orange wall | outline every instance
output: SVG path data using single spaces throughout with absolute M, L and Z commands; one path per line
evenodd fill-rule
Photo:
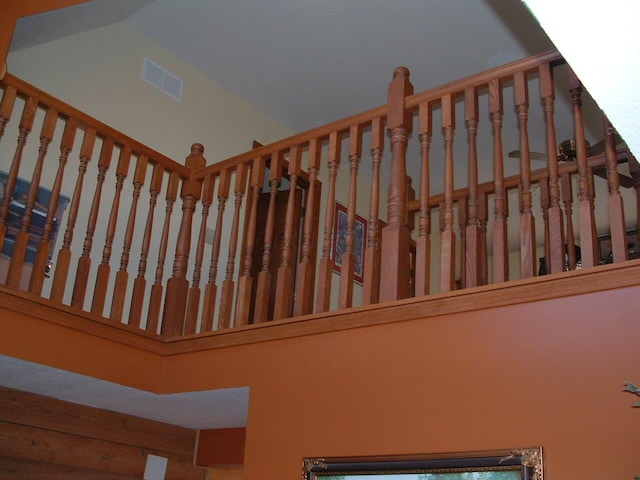
M 94 325 L 84 334 L 60 310 L 56 322 L 48 322 L 11 310 L 5 303 L 13 300 L 10 294 L 0 298 L 0 353 L 161 393 L 245 386 L 251 387 L 244 457 L 244 479 L 299 479 L 301 459 L 308 456 L 333 456 L 432 453 L 544 446 L 547 480 L 578 478 L 585 480 L 609 478 L 631 479 L 640 472 L 640 411 L 630 407 L 638 399 L 622 391 L 625 381 L 640 382 L 640 284 L 631 287 L 510 306 L 498 307 L 333 332 L 166 356 L 143 335 L 134 341 L 108 326 Z M 372 315 L 404 315 L 404 307 L 370 310 Z M 487 301 L 481 293 L 455 297 L 460 302 Z M 411 310 L 420 303 L 404 302 Z M 542 290 L 531 285 L 533 294 Z M 32 314 L 40 314 L 36 304 Z
M 640 286 L 588 295 L 344 331 L 176 356 L 166 363 L 165 384 L 175 391 L 239 385 L 251 385 L 244 472 L 244 479 L 274 479 L 299 478 L 301 459 L 306 456 L 334 456 L 425 453 L 482 450 L 544 446 L 547 480 L 629 478 L 640 472 L 640 412 L 629 407 L 636 399 L 621 391 L 625 381 L 640 382 L 640 324 L 637 313 L 640 303 Z

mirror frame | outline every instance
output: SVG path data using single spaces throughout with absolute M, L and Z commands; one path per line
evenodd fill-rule
M 519 470 L 521 480 L 543 480 L 543 466 L 542 447 L 479 452 L 436 454 L 412 456 L 356 457 L 304 458 L 302 464 L 302 480 L 322 480 L 322 477 L 329 476 L 371 474 L 445 473 L 506 470 Z

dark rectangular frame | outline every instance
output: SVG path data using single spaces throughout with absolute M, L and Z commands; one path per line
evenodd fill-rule
M 626 231 L 626 237 L 628 260 L 640 258 L 640 233 L 636 230 Z M 599 263 L 602 264 L 612 263 L 610 256 L 612 252 L 611 234 L 598 237 L 599 253 Z M 633 244 L 633 248 L 629 246 Z
M 347 211 L 347 207 L 336 201 L 334 209 L 333 241 L 332 248 L 333 270 L 339 274 L 341 271 L 341 259 L 344 248 L 346 232 Z M 364 251 L 366 247 L 367 233 L 368 224 L 366 219 L 356 213 L 355 216 L 354 239 L 354 251 L 355 257 L 354 280 L 358 283 L 362 284 L 364 273 Z
M 543 470 L 542 447 L 482 452 L 475 452 L 413 456 L 385 457 L 366 457 L 303 458 L 302 480 L 322 480 L 322 477 L 331 476 L 369 474 L 449 473 L 459 473 L 479 471 L 517 470 L 521 472 L 520 478 L 524 480 L 543 480 Z

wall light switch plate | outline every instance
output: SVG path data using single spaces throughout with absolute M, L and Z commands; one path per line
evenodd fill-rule
M 167 458 L 149 454 L 147 457 L 146 466 L 144 474 L 144 480 L 164 480 L 166 471 L 167 463 L 168 459 Z

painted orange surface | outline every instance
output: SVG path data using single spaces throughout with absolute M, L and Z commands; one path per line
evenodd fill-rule
M 160 350 L 154 353 L 23 315 L 18 319 L 0 308 L 1 331 L 11 333 L 0 338 L 1 353 L 163 393 L 245 386 L 251 387 L 244 459 L 244 479 L 299 478 L 302 457 L 388 455 L 470 451 L 543 446 L 547 479 L 579 478 L 584 479 L 631 478 L 640 471 L 640 412 L 630 406 L 636 399 L 622 390 L 625 381 L 640 381 L 640 320 L 640 285 L 598 293 L 340 331 L 162 357 Z

